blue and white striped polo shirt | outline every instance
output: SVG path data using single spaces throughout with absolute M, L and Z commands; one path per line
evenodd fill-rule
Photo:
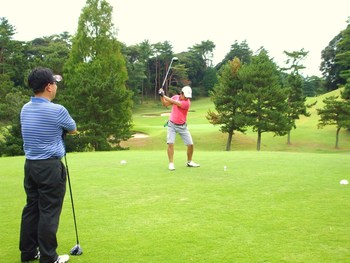
M 76 129 L 76 124 L 69 114 L 66 108 L 61 105 L 53 103 L 44 98 L 32 97 L 30 101 L 23 106 L 20 117 L 21 119 L 21 123 L 22 135 L 24 143 L 23 145 L 26 158 L 30 160 L 41 160 L 55 157 L 62 158 L 65 154 L 65 149 L 62 137 L 63 130 L 71 131 Z

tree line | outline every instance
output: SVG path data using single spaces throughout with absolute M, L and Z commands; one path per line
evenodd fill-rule
M 175 54 L 169 41 L 151 43 L 147 40 L 135 45 L 128 46 L 117 39 L 115 27 L 112 21 L 112 8 L 106 0 L 87 0 L 79 18 L 77 32 L 73 37 L 66 32 L 38 38 L 27 42 L 14 40 L 16 29 L 5 17 L 0 17 L 0 135 L 0 155 L 23 155 L 20 132 L 19 119 L 20 109 L 32 94 L 27 88 L 26 78 L 32 69 L 39 66 L 51 68 L 55 73 L 63 75 L 64 81 L 60 83 L 57 101 L 67 107 L 79 125 L 80 135 L 67 137 L 67 149 L 73 151 L 102 150 L 120 149 L 120 142 L 131 137 L 133 105 L 142 103 L 146 100 L 158 101 L 157 92 L 161 85 L 173 56 L 180 58 L 178 62 L 173 64 L 171 72 L 165 82 L 165 89 L 168 94 L 176 94 L 183 85 L 192 85 L 194 97 L 205 96 L 212 96 L 217 112 L 208 112 L 208 119 L 214 124 L 220 124 L 222 132 L 227 132 L 230 139 L 236 130 L 244 132 L 249 125 L 256 130 L 260 139 L 263 132 L 272 131 L 279 135 L 290 134 L 299 115 L 306 115 L 305 96 L 316 96 L 325 92 L 347 85 L 350 62 L 346 52 L 350 50 L 349 26 L 337 35 L 322 52 L 322 62 L 320 66 L 324 78 L 302 75 L 302 60 L 307 57 L 308 52 L 304 50 L 294 51 L 285 51 L 288 68 L 281 68 L 268 56 L 268 51 L 262 48 L 253 53 L 246 41 L 241 42 L 235 41 L 224 59 L 215 66 L 212 60 L 215 45 L 211 40 L 206 40 L 192 46 L 186 51 Z M 227 146 L 232 142 L 229 138 Z

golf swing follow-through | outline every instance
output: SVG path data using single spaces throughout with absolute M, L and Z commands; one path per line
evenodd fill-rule
M 175 57 L 172 59 L 161 88 L 158 93 L 163 106 L 167 107 L 171 105 L 172 109 L 170 117 L 168 121 L 167 130 L 167 144 L 168 146 L 167 151 L 169 163 L 167 168 L 172 171 L 175 170 L 174 159 L 174 145 L 177 132 L 178 133 L 187 147 L 187 167 L 199 167 L 200 165 L 196 163 L 192 160 L 194 150 L 194 146 L 192 137 L 190 132 L 187 126 L 187 115 L 191 104 L 190 100 L 192 97 L 192 90 L 190 86 L 184 86 L 181 90 L 180 95 L 175 95 L 171 97 L 166 96 L 163 88 L 165 83 L 173 61 L 179 60 Z

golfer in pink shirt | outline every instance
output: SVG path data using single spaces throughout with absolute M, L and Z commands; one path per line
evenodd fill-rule
M 167 143 L 168 147 L 167 150 L 169 162 L 169 170 L 175 170 L 174 159 L 174 145 L 175 141 L 176 133 L 178 133 L 187 147 L 187 167 L 199 167 L 200 165 L 192 161 L 193 151 L 194 153 L 194 147 L 192 137 L 187 127 L 187 114 L 189 110 L 191 102 L 190 103 L 190 98 L 192 98 L 192 91 L 190 86 L 186 86 L 182 88 L 180 95 L 175 95 L 171 98 L 165 95 L 163 89 L 159 89 L 159 93 L 162 104 L 167 107 L 172 105 L 172 109 L 170 117 L 168 122 L 167 139 Z

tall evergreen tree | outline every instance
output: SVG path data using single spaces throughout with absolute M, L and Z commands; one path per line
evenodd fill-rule
M 4 17 L 0 17 L 0 74 L 7 74 L 15 86 L 23 86 L 25 85 L 24 81 L 27 67 L 27 58 L 25 55 L 26 46 L 24 42 L 13 40 L 13 35 L 17 32 L 14 26 L 10 24 L 8 20 Z
M 87 0 L 86 5 L 82 10 L 79 20 L 78 29 L 76 34 L 73 38 L 71 51 L 67 62 L 64 69 L 65 93 L 65 100 L 66 104 L 77 123 L 80 131 L 80 137 L 84 141 L 86 148 L 91 148 L 94 150 L 108 150 L 112 148 L 118 147 L 120 142 L 131 137 L 132 93 L 126 89 L 125 84 L 128 76 L 124 58 L 121 53 L 120 48 L 120 44 L 116 38 L 116 33 L 112 20 L 112 7 L 104 0 Z
M 11 72 L 11 55 L 13 55 L 14 49 L 14 43 L 16 43 L 12 40 L 14 33 L 15 35 L 15 27 L 9 23 L 9 22 L 6 18 L 2 17 L 0 17 L 0 74 L 3 74 Z
M 263 132 L 272 132 L 276 135 L 285 135 L 290 127 L 287 114 L 288 114 L 289 108 L 287 102 L 288 91 L 281 87 L 280 74 L 275 63 L 270 59 L 267 53 L 264 49 L 261 49 L 258 55 L 252 57 L 251 63 L 247 65 L 243 65 L 239 73 L 239 77 L 242 81 L 245 92 L 250 94 L 248 98 L 250 105 L 248 106 L 250 111 L 249 115 L 250 121 L 250 126 L 258 133 L 257 146 L 257 150 L 259 151 L 261 147 L 261 138 Z
M 289 67 L 285 69 L 291 72 L 287 76 L 286 80 L 286 84 L 289 91 L 288 96 L 288 103 L 290 110 L 288 116 L 290 124 L 290 128 L 288 132 L 287 141 L 288 144 L 291 144 L 291 135 L 290 137 L 291 130 L 296 128 L 295 120 L 299 119 L 299 115 L 310 116 L 310 115 L 307 111 L 306 103 L 305 105 L 306 98 L 303 93 L 303 78 L 300 74 L 299 71 L 305 68 L 300 62 L 307 56 L 308 52 L 307 52 L 302 49 L 300 51 L 288 52 L 284 51 L 288 58 L 286 62 Z
M 246 94 L 244 93 L 242 83 L 238 77 L 238 73 L 241 66 L 241 61 L 237 57 L 230 61 L 222 67 L 218 75 L 218 82 L 215 86 L 213 91 L 210 92 L 210 96 L 215 106 L 216 112 L 209 110 L 207 116 L 208 121 L 215 125 L 221 125 L 220 130 L 224 133 L 228 133 L 228 136 L 226 146 L 226 151 L 230 151 L 232 140 L 234 133 L 238 131 L 243 133 L 246 131 L 247 119 L 247 113 L 245 112 L 246 98 Z

